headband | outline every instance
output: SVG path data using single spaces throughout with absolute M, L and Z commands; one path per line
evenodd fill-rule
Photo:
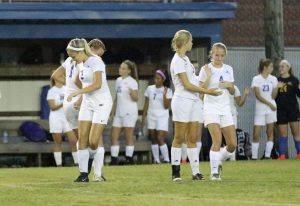
M 282 60 L 281 63 L 285 63 L 289 68 L 291 68 L 291 64 L 286 60 Z
M 82 51 L 85 49 L 83 48 L 77 48 L 70 45 L 68 45 L 67 48 L 68 49 L 75 51 Z
M 162 70 L 157 70 L 156 73 L 160 75 L 165 81 L 166 77 L 164 73 L 165 72 L 160 71 Z

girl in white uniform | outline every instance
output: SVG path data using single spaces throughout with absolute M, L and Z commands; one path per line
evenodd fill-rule
M 231 66 L 224 64 L 224 60 L 227 53 L 227 49 L 225 45 L 221 43 L 215 43 L 210 51 L 211 63 L 202 68 L 199 75 L 199 79 L 203 87 L 212 88 L 217 88 L 222 91 L 222 95 L 216 97 L 209 95 L 204 95 L 204 124 L 208 129 L 212 138 L 212 144 L 210 152 L 211 180 L 221 180 L 221 167 L 222 163 L 221 161 L 233 155 L 237 144 L 235 127 L 231 112 L 230 103 L 230 95 L 234 93 L 234 81 L 233 70 Z M 220 150 L 222 139 L 222 132 L 223 134 L 227 145 L 225 149 L 220 152 Z M 207 72 L 211 73 L 208 77 Z
M 63 83 L 58 80 L 51 78 L 52 86 L 47 95 L 47 99 L 50 110 L 49 122 L 50 132 L 52 135 L 54 143 L 53 148 L 55 161 L 57 166 L 62 166 L 62 146 L 61 148 L 62 140 L 62 134 L 65 133 L 68 138 L 69 142 L 71 146 L 74 162 L 76 164 L 78 163 L 77 158 L 77 149 L 76 145 L 77 139 L 74 133 L 70 127 L 63 110 L 63 102 L 66 88 L 64 87 Z
M 111 150 L 111 165 L 117 165 L 118 163 L 119 148 L 120 148 L 118 140 L 120 133 L 123 127 L 124 131 L 126 140 L 125 157 L 126 155 L 126 164 L 133 164 L 134 143 L 133 134 L 136 122 L 138 118 L 138 108 L 137 104 L 138 98 L 138 82 L 137 69 L 135 63 L 129 60 L 125 60 L 120 66 L 119 71 L 120 77 L 116 81 L 115 87 L 116 91 L 116 96 L 112 112 L 113 120 L 111 136 L 112 143 Z
M 190 32 L 185 30 L 180 30 L 175 33 L 172 42 L 172 47 L 175 53 L 171 62 L 170 69 L 172 79 L 175 89 L 174 95 L 172 99 L 171 106 L 173 114 L 173 120 L 175 125 L 174 130 L 174 139 L 172 144 L 171 153 L 172 175 L 172 181 L 181 181 L 180 171 L 181 149 L 182 143 L 187 142 L 187 153 L 192 169 L 192 180 L 202 180 L 205 178 L 200 174 L 199 165 L 199 157 L 197 147 L 196 147 L 198 123 L 200 114 L 200 110 L 198 109 L 199 93 L 206 93 L 214 95 L 218 95 L 222 93 L 213 89 L 209 90 L 199 87 L 199 83 L 196 77 L 194 69 L 189 59 L 185 54 L 192 49 L 192 36 Z
M 273 146 L 273 142 L 274 134 L 273 132 L 274 128 L 274 124 L 277 120 L 277 114 L 276 112 L 277 108 L 276 104 L 275 99 L 278 93 L 278 89 L 283 85 L 278 83 L 277 78 L 271 74 L 273 70 L 273 62 L 269 59 L 262 59 L 259 64 L 259 75 L 255 76 L 252 81 L 252 86 L 251 86 L 254 90 L 256 98 L 255 111 L 255 115 L 253 135 L 252 152 L 252 159 L 257 160 L 258 156 L 259 143 L 261 131 L 262 126 L 267 126 L 267 134 L 268 140 L 266 144 L 265 153 L 265 158 L 269 160 Z
M 165 138 L 167 134 L 169 126 L 169 109 L 171 104 L 172 94 L 172 90 L 168 87 L 170 87 L 170 83 L 169 78 L 167 73 L 161 70 L 157 70 L 155 73 L 154 83 L 156 84 L 148 86 L 144 94 L 145 98 L 142 120 L 142 127 L 144 127 L 146 120 L 147 115 L 147 121 L 148 129 L 152 142 L 151 148 L 155 164 L 156 163 L 160 163 L 159 152 L 159 147 L 163 158 L 164 163 L 170 162 L 168 148 L 165 142 Z
M 102 175 L 102 171 L 104 155 L 104 150 L 102 138 L 102 134 L 105 126 L 107 123 L 112 106 L 112 98 L 107 83 L 105 65 L 102 60 L 102 59 L 92 53 L 85 39 L 72 39 L 68 45 L 67 50 L 69 56 L 78 63 L 77 67 L 79 71 L 78 79 L 82 82 L 82 89 L 70 94 L 67 100 L 70 101 L 78 95 L 83 94 L 83 98 L 80 109 L 79 116 L 79 146 L 78 155 L 80 175 L 74 182 L 89 182 L 88 173 L 88 164 L 90 157 L 94 157 L 94 181 L 101 181 L 105 180 Z
M 237 107 L 235 106 L 242 107 L 245 103 L 246 99 L 250 92 L 250 90 L 249 88 L 245 88 L 244 90 L 244 94 L 242 97 L 240 91 L 236 85 L 234 85 L 234 90 L 235 88 L 234 94 L 230 96 L 230 103 L 231 111 L 233 118 L 236 130 L 238 128 L 237 124 L 237 120 L 238 114 Z

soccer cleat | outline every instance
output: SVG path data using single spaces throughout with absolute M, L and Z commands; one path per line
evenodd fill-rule
M 101 182 L 106 181 L 106 179 L 103 175 L 99 176 L 94 175 L 93 180 L 95 182 Z
M 117 166 L 118 164 L 118 157 L 111 157 L 111 162 L 108 164 L 111 166 Z
M 298 159 L 300 159 L 300 154 L 297 154 L 296 157 Z
M 88 174 L 90 174 L 92 168 L 93 160 L 95 159 L 89 159 L 88 164 Z
M 192 176 L 192 180 L 196 180 L 197 181 L 201 180 L 205 180 L 204 176 L 202 174 L 198 173 L 197 174 Z
M 76 180 L 73 181 L 75 182 L 79 182 L 77 183 L 84 182 L 89 182 L 88 173 L 80 173 L 80 174 Z
M 165 164 L 169 164 L 171 162 L 166 160 L 165 160 L 161 163 Z
M 187 162 L 187 160 L 186 159 L 182 159 L 181 163 L 184 164 L 188 163 Z
M 183 180 L 181 179 L 180 170 L 180 165 L 172 165 L 172 181 L 175 182 Z
M 212 174 L 210 178 L 212 181 L 221 181 L 221 177 L 220 174 Z
M 130 157 L 126 156 L 125 166 L 126 165 L 134 165 L 134 162 L 133 157 Z
M 278 160 L 285 160 L 286 158 L 287 157 L 283 154 L 284 155 L 280 155 L 278 158 Z

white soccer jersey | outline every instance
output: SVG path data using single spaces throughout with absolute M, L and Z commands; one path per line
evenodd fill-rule
M 178 75 L 178 74 L 182 73 L 186 73 L 188 79 L 190 83 L 196 86 L 199 86 L 198 81 L 195 74 L 195 69 L 187 56 L 181 57 L 176 53 L 175 53 L 171 62 L 170 69 L 173 85 L 174 83 L 175 90 L 174 95 L 185 98 L 194 99 L 200 98 L 199 97 L 199 93 L 186 90 L 183 85 Z
M 230 101 L 231 111 L 232 115 L 233 115 L 237 116 L 238 114 L 236 105 L 235 100 L 235 98 L 241 96 L 240 90 L 239 90 L 237 86 L 234 85 L 235 91 L 234 95 L 230 95 Z
M 165 109 L 163 101 L 163 98 L 165 87 L 158 88 L 154 85 L 149 85 L 151 86 L 148 86 L 144 94 L 144 96 L 149 98 L 149 105 L 148 112 L 148 116 L 156 117 L 160 117 L 164 116 L 165 117 L 169 117 L 169 109 Z M 169 87 L 167 90 L 166 97 L 167 99 L 171 99 L 172 97 L 172 91 Z
M 277 86 L 278 82 L 277 78 L 275 76 L 271 75 L 269 75 L 266 79 L 260 74 L 253 78 L 251 86 L 253 88 L 259 88 L 260 93 L 263 98 L 270 102 L 275 106 L 276 106 L 276 102 L 275 101 L 272 97 L 272 93 L 273 89 Z M 273 111 L 272 111 L 270 107 L 265 104 L 264 104 L 257 99 L 256 100 L 256 111 L 255 109 L 256 114 L 267 114 L 275 112 Z
M 65 79 L 66 88 L 66 92 L 65 96 L 66 98 L 71 94 L 75 92 L 79 89 L 75 83 L 75 78 L 76 78 L 78 74 L 78 70 L 76 68 L 76 62 L 73 61 L 71 57 L 69 57 L 63 62 L 62 66 L 65 70 L 65 75 L 66 81 Z
M 233 70 L 231 66 L 225 64 L 220 68 L 215 68 L 211 63 L 207 65 L 211 69 L 212 75 L 208 85 L 208 89 L 214 88 L 218 88 L 222 91 L 222 95 L 216 96 L 209 95 L 205 94 L 204 97 L 203 104 L 204 102 L 204 113 L 211 114 L 215 114 L 224 115 L 231 114 L 230 101 L 230 94 L 228 90 L 220 86 L 220 82 L 223 81 L 234 82 L 234 79 Z M 206 80 L 207 76 L 203 66 L 200 71 L 199 78 L 200 82 L 204 82 Z
M 59 88 L 55 86 L 54 86 L 50 89 L 49 90 L 47 96 L 47 100 L 54 100 L 55 104 L 55 105 L 59 105 L 63 103 L 65 93 L 66 89 L 65 86 Z M 53 111 L 51 110 L 52 115 L 55 115 L 55 117 L 60 118 L 65 118 L 64 112 L 62 106 L 60 109 Z
M 86 106 L 91 110 L 97 111 L 103 106 L 103 102 L 112 102 L 112 98 L 109 89 L 107 82 L 106 75 L 105 65 L 101 58 L 96 56 L 91 56 L 82 64 L 78 64 L 77 67 L 79 70 L 79 78 L 82 83 L 82 87 L 84 88 L 89 86 L 93 84 L 94 78 L 94 73 L 99 71 L 102 72 L 101 88 L 92 92 L 84 94 L 83 95 L 83 101 Z
M 122 79 L 122 77 L 117 78 L 116 82 L 115 87 L 117 98 L 116 116 L 123 117 L 128 114 L 137 115 L 138 115 L 138 109 L 137 102 L 132 100 L 132 99 L 129 93 L 129 88 L 133 90 L 138 90 L 138 84 L 136 80 L 130 76 L 126 77 L 128 78 Z

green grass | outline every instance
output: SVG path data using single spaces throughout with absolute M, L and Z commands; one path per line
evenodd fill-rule
M 208 180 L 199 182 L 193 182 L 191 178 L 189 165 L 182 166 L 182 183 L 173 183 L 170 179 L 170 165 L 152 165 L 120 167 L 105 167 L 104 171 L 108 181 L 99 183 L 90 182 L 77 184 L 72 182 L 78 174 L 77 168 L 73 167 L 65 168 L 33 168 L 11 169 L 0 169 L 0 206 L 17 205 L 93 205 L 107 205 L 111 206 L 122 205 L 157 206 L 180 205 L 203 205 L 216 206 L 220 205 L 241 206 L 253 205 L 258 206 L 300 205 L 300 160 L 273 161 L 254 161 L 226 162 L 223 166 L 223 180 L 220 182 L 212 182 Z M 201 163 L 202 171 L 206 178 L 209 179 L 209 162 Z

